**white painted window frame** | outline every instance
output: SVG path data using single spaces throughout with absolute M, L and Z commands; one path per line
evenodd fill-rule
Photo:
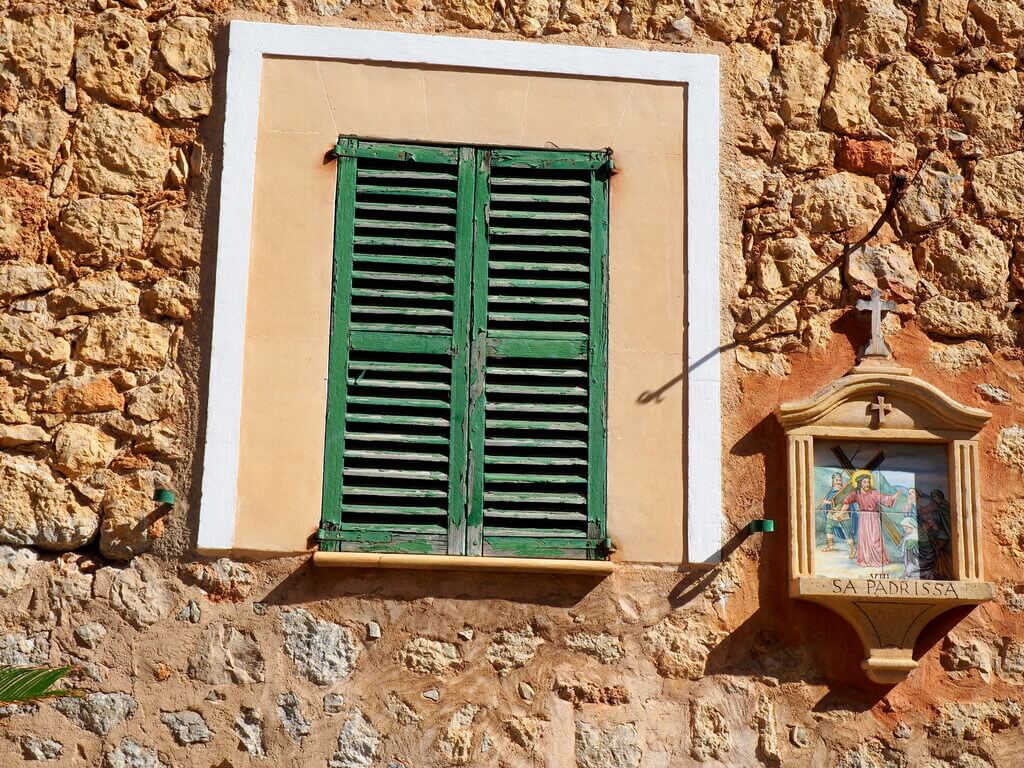
M 446 37 L 328 27 L 285 25 L 232 21 L 229 30 L 223 158 L 206 435 L 198 544 L 199 551 L 229 551 L 234 544 L 243 377 L 244 340 L 262 59 L 273 56 L 428 65 L 685 84 L 687 89 L 686 128 L 686 321 L 688 418 L 687 501 L 687 554 L 689 563 L 717 563 L 722 538 L 719 240 L 719 63 L 718 56 Z

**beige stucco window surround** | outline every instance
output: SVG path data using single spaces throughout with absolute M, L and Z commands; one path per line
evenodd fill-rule
M 336 169 L 323 158 L 340 134 L 387 140 L 517 147 L 612 148 L 617 171 L 610 186 L 609 276 L 608 522 L 618 561 L 669 563 L 716 561 L 721 536 L 718 236 L 718 60 L 711 56 L 433 37 L 355 30 L 232 22 L 229 35 L 225 140 L 207 425 L 198 550 L 249 556 L 305 553 L 320 521 Z M 526 567 L 485 558 L 438 558 L 411 564 L 449 567 Z M 671 388 L 658 403 L 643 403 L 639 396 L 686 371 L 686 386 Z M 349 556 L 348 565 L 392 565 L 392 555 Z

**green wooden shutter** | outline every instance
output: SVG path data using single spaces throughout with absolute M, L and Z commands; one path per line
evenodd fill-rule
M 380 144 L 342 138 L 335 151 L 339 162 L 322 524 L 319 536 L 321 549 L 461 554 L 465 548 L 466 423 L 468 334 L 473 227 L 472 212 L 474 175 L 473 150 Z
M 606 332 L 607 182 L 610 159 L 606 153 L 496 150 L 477 154 L 476 204 L 477 236 L 474 252 L 474 301 L 470 371 L 470 439 L 471 503 L 467 552 L 489 555 L 600 558 L 606 554 L 605 489 L 607 338 Z

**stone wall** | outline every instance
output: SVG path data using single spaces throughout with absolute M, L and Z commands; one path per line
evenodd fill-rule
M 1024 40 L 1024 5 L 1018 0 L 696 0 L 679 3 L 282 0 L 0 0 L 0 664 L 73 663 L 84 698 L 0 712 L 0 761 L 126 767 L 267 765 L 660 768 L 695 765 L 979 768 L 1020 764 L 1024 675 L 1024 508 L 1015 492 L 1024 474 L 1023 371 L 1018 352 L 1024 174 L 1018 47 Z M 937 622 L 920 641 L 921 668 L 892 691 L 867 686 L 858 668 L 862 649 L 849 627 L 829 613 L 785 598 L 785 533 L 744 540 L 714 572 L 625 567 L 601 584 L 578 578 L 316 572 L 302 559 L 243 564 L 193 558 L 196 457 L 215 241 L 217 150 L 223 97 L 224 23 L 232 17 L 719 53 L 724 69 L 723 257 L 728 343 L 723 389 L 729 536 L 755 515 L 784 520 L 784 484 L 772 407 L 845 372 L 865 334 L 850 310 L 856 298 L 877 284 L 899 301 L 889 325 L 898 359 L 966 403 L 985 403 L 996 415 L 984 438 L 987 568 L 1000 600 Z M 181 499 L 172 511 L 151 501 L 155 487 L 174 487 Z M 877 223 L 890 200 L 896 209 L 862 248 L 852 249 Z

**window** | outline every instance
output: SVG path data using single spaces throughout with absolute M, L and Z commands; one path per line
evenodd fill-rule
M 321 550 L 603 559 L 608 551 L 605 517 L 608 181 L 611 153 L 386 144 L 342 137 L 334 150 L 338 161 L 335 248 L 323 504 L 319 540 Z

